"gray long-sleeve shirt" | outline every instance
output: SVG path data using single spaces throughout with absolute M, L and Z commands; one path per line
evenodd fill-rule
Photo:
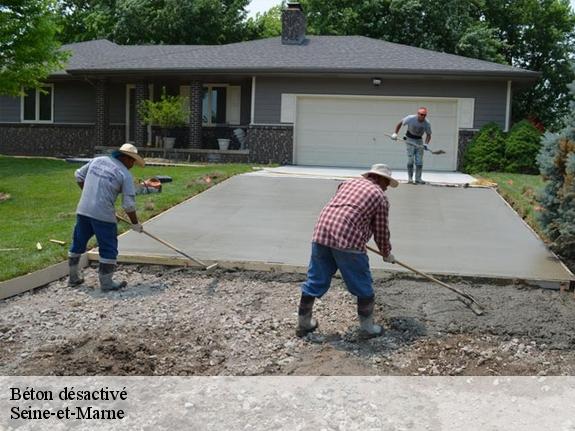
M 84 183 L 82 194 L 77 209 L 76 213 L 102 221 L 116 223 L 115 202 L 119 194 L 123 195 L 122 207 L 127 212 L 135 211 L 135 189 L 132 176 L 127 168 L 120 160 L 107 156 L 95 158 L 75 172 L 76 181 Z

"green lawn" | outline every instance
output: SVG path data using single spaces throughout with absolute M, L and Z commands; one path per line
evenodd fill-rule
M 536 196 L 543 188 L 544 182 L 541 176 L 537 175 L 516 174 L 492 172 L 474 174 L 474 176 L 494 182 L 498 184 L 498 191 L 536 232 L 543 237 L 542 231 L 536 218 L 540 207 L 536 200 Z
M 66 259 L 75 219 L 75 210 L 81 191 L 74 180 L 74 171 L 81 166 L 60 160 L 33 158 L 20 158 L 0 156 L 0 282 L 39 269 Z M 251 165 L 211 165 L 199 167 L 166 167 L 150 166 L 143 168 L 134 167 L 131 171 L 135 179 L 146 178 L 157 175 L 167 175 L 173 178 L 173 182 L 164 184 L 162 193 L 137 196 L 138 214 L 142 222 L 180 202 L 233 175 L 252 170 Z M 50 238 L 67 242 L 64 246 L 49 242 Z M 122 223 L 118 225 L 121 232 L 128 227 Z M 41 242 L 42 250 L 37 250 L 36 242 Z M 212 181 L 206 182 L 207 176 Z M 119 207 L 121 197 L 117 202 Z M 7 193 L 10 197 L 5 199 Z

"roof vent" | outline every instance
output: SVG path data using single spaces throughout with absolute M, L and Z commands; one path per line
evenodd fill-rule
M 291 45 L 300 45 L 305 41 L 306 23 L 306 18 L 303 12 L 302 5 L 298 2 L 288 2 L 286 9 L 282 11 L 282 44 Z

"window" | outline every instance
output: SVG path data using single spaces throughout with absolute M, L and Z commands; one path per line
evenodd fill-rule
M 21 107 L 22 105 L 21 116 L 22 122 L 53 122 L 53 99 L 54 87 L 52 83 L 47 85 L 43 85 L 40 89 L 24 89 L 25 94 L 22 97 Z
M 208 125 L 222 124 L 226 123 L 226 87 L 215 87 L 209 86 L 203 88 L 202 114 L 203 124 Z
M 214 126 L 219 124 L 236 125 L 240 124 L 241 86 L 237 86 L 224 84 L 208 84 L 203 86 L 202 105 L 202 122 L 203 126 Z M 180 86 L 180 96 L 190 98 L 190 86 Z

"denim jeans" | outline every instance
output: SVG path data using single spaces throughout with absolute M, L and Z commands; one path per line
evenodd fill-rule
M 424 150 L 423 143 L 421 139 L 416 140 L 408 138 L 406 138 L 406 148 L 408 160 L 408 165 L 412 165 L 415 163 L 416 166 L 423 166 L 423 158 Z
M 91 237 L 95 235 L 98 243 L 100 259 L 100 262 L 115 264 L 118 253 L 117 228 L 117 224 L 97 220 L 93 218 L 77 214 L 77 218 L 73 236 L 73 241 L 70 250 L 70 254 L 83 254 L 86 250 L 87 244 Z
M 373 297 L 372 278 L 367 254 L 355 251 L 345 251 L 336 249 L 321 245 L 317 243 L 312 243 L 312 248 L 311 257 L 306 280 L 301 287 L 303 294 L 315 297 L 322 297 L 328 290 L 330 286 L 332 277 L 339 268 L 340 272 L 349 292 L 353 295 L 359 298 L 368 298 Z

